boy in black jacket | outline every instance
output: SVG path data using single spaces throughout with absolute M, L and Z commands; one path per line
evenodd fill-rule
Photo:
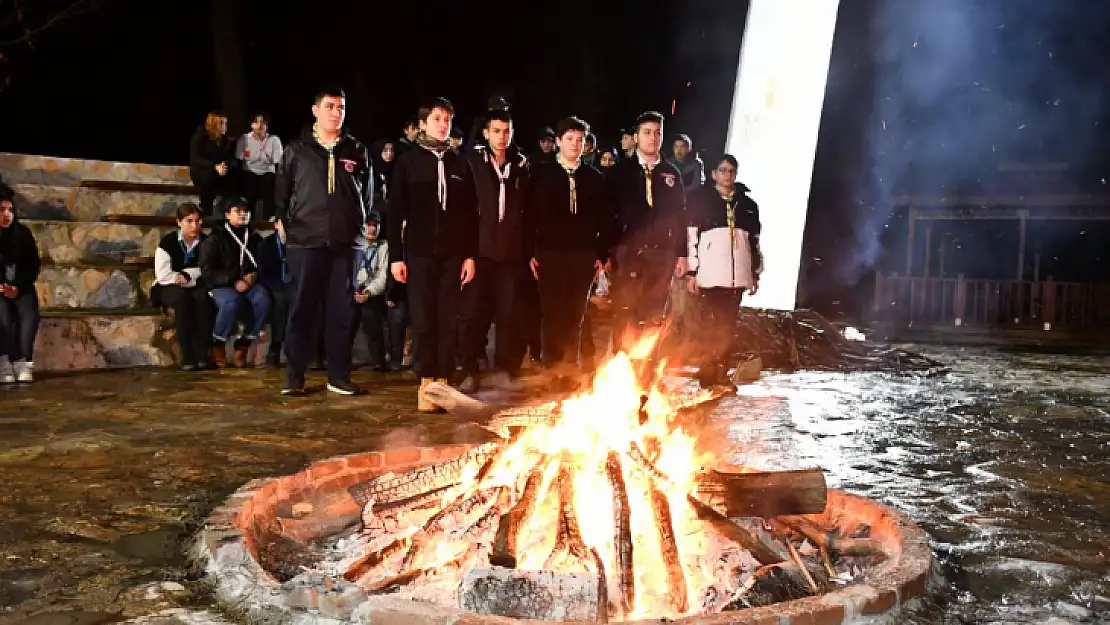
M 246 334 L 235 341 L 234 362 L 237 367 L 247 367 L 247 355 L 250 344 L 257 339 L 267 318 L 270 305 L 270 294 L 258 281 L 258 257 L 262 240 L 260 236 L 249 229 L 250 212 L 244 199 L 234 201 L 227 211 L 227 221 L 212 230 L 208 238 L 201 244 L 200 255 L 201 274 L 209 287 L 211 296 L 217 309 L 213 334 L 216 344 L 213 350 L 213 358 L 218 367 L 226 364 L 226 344 L 235 328 L 241 306 L 245 303 L 252 307 L 252 319 Z
M 680 172 L 661 155 L 663 117 L 659 112 L 650 111 L 640 115 L 636 122 L 635 133 L 636 148 L 630 157 L 613 166 L 606 175 L 610 196 L 616 205 L 614 240 L 616 244 L 614 290 L 617 340 L 630 327 L 641 331 L 647 324 L 660 320 L 665 307 L 672 274 L 680 279 L 687 274 L 685 198 Z
M 612 214 L 606 194 L 604 177 L 600 172 L 579 160 L 589 125 L 577 118 L 571 117 L 560 121 L 555 132 L 559 150 L 554 161 L 534 165 L 531 176 L 527 213 L 526 247 L 534 276 L 538 281 L 541 308 L 545 364 L 575 363 L 579 354 L 580 334 L 592 280 L 609 261 L 609 232 Z
M 286 344 L 287 370 L 283 394 L 304 394 L 305 379 L 318 313 L 323 301 L 326 320 L 324 327 L 329 391 L 343 395 L 359 394 L 362 390 L 351 381 L 351 332 L 350 280 L 354 264 L 354 251 L 362 237 L 364 221 L 373 201 L 373 177 L 371 161 L 366 147 L 343 129 L 347 101 L 344 92 L 335 86 L 318 92 L 312 110 L 317 122 L 286 148 L 277 176 L 275 197 L 277 218 L 283 222 L 287 238 L 289 266 L 293 280 Z
M 417 408 L 423 412 L 435 412 L 439 408 L 424 395 L 425 389 L 434 379 L 446 384 L 455 367 L 460 293 L 475 276 L 478 212 L 472 174 L 466 161 L 450 149 L 449 138 L 454 109 L 447 99 L 436 98 L 423 105 L 418 111 L 421 133 L 417 139 L 418 146 L 402 155 L 395 166 L 388 224 L 388 245 L 392 274 L 398 282 L 406 283 L 414 334 L 414 369 L 421 380 Z
M 29 228 L 17 220 L 14 211 L 14 193 L 0 185 L 0 383 L 33 382 L 33 348 L 40 318 L 35 282 L 39 274 L 40 260 L 35 238 Z
M 486 339 L 491 322 L 496 322 L 496 333 L 494 365 L 512 377 L 518 375 L 522 353 L 518 348 L 520 332 L 514 314 L 517 281 L 522 260 L 523 240 L 523 213 L 529 174 L 527 160 L 512 143 L 513 131 L 512 118 L 507 110 L 494 109 L 488 112 L 483 132 L 484 140 L 469 148 L 465 156 L 470 165 L 478 201 L 478 254 L 474 284 L 464 290 L 460 322 L 461 351 L 465 378 L 459 388 L 464 392 L 478 391 L 478 359 L 486 344 Z

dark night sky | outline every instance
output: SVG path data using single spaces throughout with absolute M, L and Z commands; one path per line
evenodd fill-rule
M 871 268 L 885 265 L 884 249 L 904 225 L 891 217 L 887 198 L 905 190 L 932 194 L 999 189 L 999 162 L 1069 161 L 1067 189 L 1106 194 L 1106 149 L 1110 119 L 1110 79 L 1102 68 L 1109 49 L 1110 5 L 1102 0 L 928 0 L 843 0 L 815 170 L 804 262 L 809 279 L 806 294 L 825 302 L 866 292 Z M 699 150 L 713 154 L 723 145 L 746 6 L 743 0 L 641 0 L 637 2 L 375 2 L 338 0 L 328 3 L 221 0 L 237 8 L 236 38 L 246 78 L 247 107 L 271 111 L 276 134 L 286 137 L 309 121 L 311 95 L 325 81 L 342 83 L 349 95 L 348 126 L 363 140 L 397 134 L 401 122 L 426 95 L 443 95 L 455 102 L 464 133 L 491 93 L 505 94 L 514 103 L 519 143 L 529 147 L 538 128 L 572 112 L 590 121 L 605 146 L 616 143 L 618 130 L 643 110 L 678 108 L 666 131 L 691 133 Z M 0 95 L 1 151 L 164 163 L 186 163 L 188 137 L 209 109 L 221 107 L 210 4 L 183 0 L 93 0 L 97 9 L 37 36 L 34 50 L 21 45 L 0 48 L 10 60 L 11 86 Z M 1061 265 L 1088 267 L 1108 241 L 1105 227 L 1032 233 L 1052 256 L 1054 242 L 1066 250 Z M 986 257 L 1008 249 L 1008 235 L 992 238 L 969 231 L 952 235 L 965 241 L 964 253 Z M 0 2 L 0 42 L 18 33 L 3 25 L 12 5 Z M 32 7 L 42 11 L 67 0 L 37 0 Z

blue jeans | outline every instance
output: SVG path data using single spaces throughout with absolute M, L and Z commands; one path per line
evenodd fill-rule
M 240 293 L 231 287 L 219 287 L 211 290 L 211 296 L 218 310 L 216 316 L 213 332 L 213 338 L 225 342 L 229 339 L 239 315 L 240 307 L 244 302 L 249 303 L 252 309 L 252 319 L 245 338 L 252 339 L 257 338 L 266 320 L 270 305 L 270 296 L 266 289 L 258 284 L 254 284 L 246 293 Z
M 22 360 L 33 361 L 33 349 L 40 319 L 39 307 L 37 295 L 32 287 L 29 293 L 21 293 L 15 300 L 0 296 L 0 356 L 8 356 L 11 362 Z

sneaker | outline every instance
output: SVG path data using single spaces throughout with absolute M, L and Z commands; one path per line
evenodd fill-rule
M 9 384 L 16 382 L 16 376 L 12 365 L 6 356 L 0 358 L 0 383 Z
M 350 396 L 362 394 L 362 390 L 359 386 L 348 380 L 338 381 L 333 381 L 329 380 L 326 385 L 327 390 L 340 395 Z
M 34 363 L 24 360 L 16 361 L 13 366 L 16 376 L 18 382 L 23 383 L 29 383 L 34 381 L 33 372 Z
M 182 365 L 181 366 L 181 370 L 187 372 L 196 371 L 198 369 L 197 364 L 187 363 Z
M 294 378 L 291 376 L 287 376 L 283 389 L 281 390 L 281 394 L 284 395 L 300 396 L 305 394 L 305 381 L 303 376 L 298 376 Z

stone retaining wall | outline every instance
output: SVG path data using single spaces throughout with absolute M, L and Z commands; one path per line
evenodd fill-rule
M 165 342 L 159 340 L 162 333 L 162 317 L 153 315 L 117 316 L 84 315 L 70 318 L 46 317 L 41 321 L 35 344 L 36 369 L 42 371 L 63 371 L 142 366 L 166 366 L 172 363 L 171 354 L 161 347 Z
M 34 155 L 0 153 L 0 169 L 5 185 L 25 184 L 55 186 L 74 186 L 80 181 L 89 179 L 155 183 L 189 184 L 188 167 L 181 166 L 115 162 L 75 158 L 62 158 Z
M 351 455 L 320 461 L 291 476 L 250 481 L 210 515 L 194 544 L 195 554 L 214 583 L 219 600 L 228 608 L 244 612 L 253 620 L 295 624 L 371 623 L 375 625 L 540 625 L 544 622 L 471 614 L 379 595 L 369 596 L 351 582 L 321 578 L 310 583 L 279 582 L 261 566 L 273 535 L 299 542 L 325 537 L 357 524 L 361 511 L 345 488 L 382 473 L 403 471 L 422 465 L 443 462 L 466 452 L 468 445 L 436 448 L 409 448 Z M 923 594 L 932 575 L 932 555 L 926 534 L 902 513 L 862 497 L 830 489 L 828 510 L 814 519 L 852 531 L 860 522 L 870 524 L 871 537 L 885 543 L 892 557 L 865 574 L 859 582 L 833 593 L 738 612 L 665 621 L 653 620 L 636 621 L 642 625 L 683 624 L 722 625 L 832 625 L 899 611 L 904 603 Z

